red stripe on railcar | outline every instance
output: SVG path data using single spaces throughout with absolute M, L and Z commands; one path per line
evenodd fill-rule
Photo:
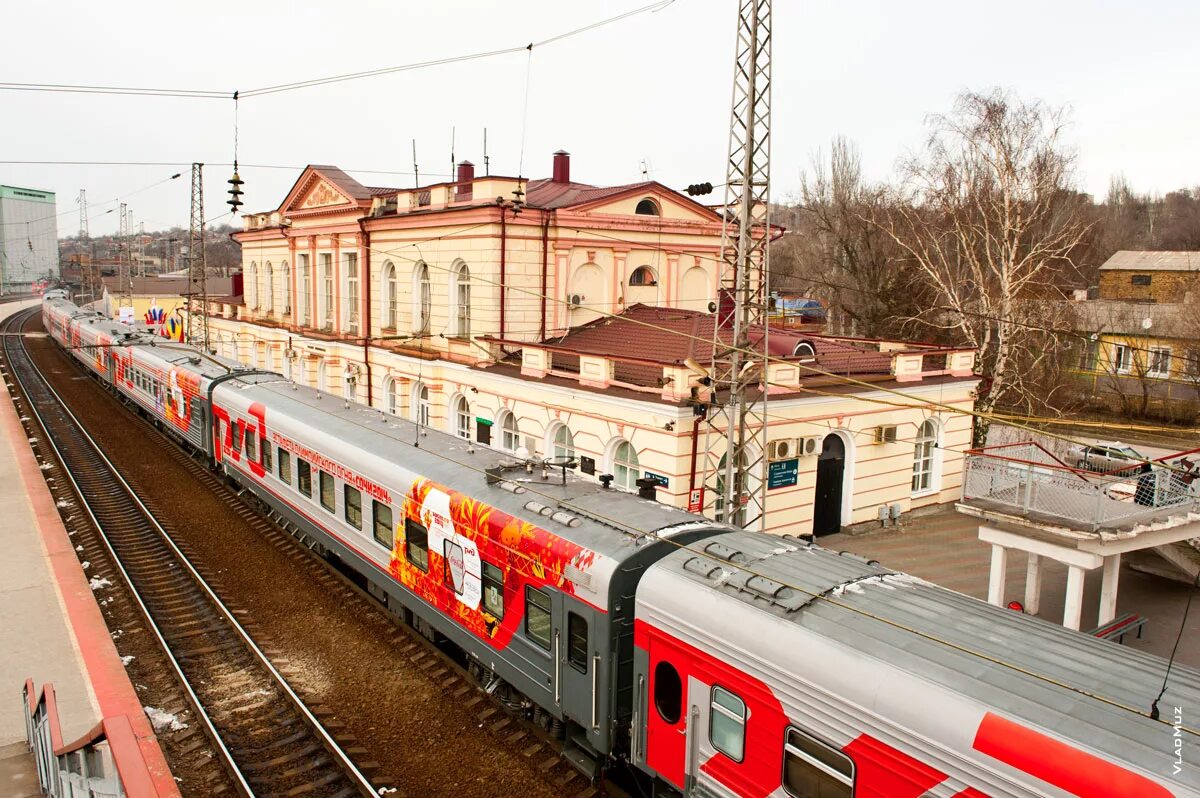
M 1154 781 L 1097 756 L 1087 753 L 1060 741 L 989 712 L 980 723 L 973 745 L 976 750 L 1081 798 L 1173 798 L 1173 793 Z

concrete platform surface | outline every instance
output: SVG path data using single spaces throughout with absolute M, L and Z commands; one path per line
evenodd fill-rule
M 26 746 L 21 692 L 27 678 L 34 681 L 36 693 L 48 682 L 54 684 L 62 744 L 74 743 L 103 720 L 126 717 L 134 738 L 108 741 L 123 778 L 132 779 L 134 794 L 178 798 L 179 792 L 152 728 L 111 637 L 95 597 L 21 423 L 7 387 L 14 379 L 4 374 L 5 389 L 0 392 L 0 552 L 0 684 L 0 747 L 0 789 L 10 788 L 4 795 L 23 795 L 25 773 L 19 751 Z M 25 307 L 37 306 L 37 301 L 0 305 L 0 320 Z
M 0 622 L 0 746 L 25 738 L 21 689 L 26 678 L 32 678 L 39 689 L 45 681 L 55 684 L 64 739 L 74 740 L 91 729 L 100 719 L 99 709 L 54 571 L 52 559 L 38 528 L 47 520 L 59 522 L 52 497 L 39 497 L 26 483 L 27 476 L 42 480 L 35 462 L 32 474 L 23 473 L 22 464 L 34 459 L 6 388 L 0 396 L 0 413 L 6 423 L 0 423 L 0 548 L 5 553 L 0 559 Z M 23 302 L 0 306 L 0 319 L 34 303 Z M 42 514 L 53 513 L 51 519 L 40 518 L 34 501 L 40 501 Z M 3 376 L 6 384 L 12 381 L 10 374 Z
M 33 756 L 23 741 L 0 746 L 0 790 L 6 798 L 28 798 L 42 795 Z
M 903 526 L 872 530 L 857 534 L 843 533 L 817 538 L 817 543 L 828 548 L 847 551 L 878 560 L 883 566 L 908 573 L 957 592 L 987 600 L 991 547 L 978 539 L 978 520 L 946 508 L 907 519 Z M 1190 592 L 1198 592 L 1186 584 L 1133 570 L 1123 563 L 1119 577 L 1117 615 L 1132 611 L 1147 618 L 1141 638 L 1126 636 L 1124 644 L 1165 658 L 1169 656 L 1179 634 Z M 1061 624 L 1065 600 L 1066 566 L 1044 559 L 1039 617 Z M 1200 596 L 1194 597 L 1175 661 L 1200 668 Z M 1096 628 L 1101 584 L 1101 568 L 1086 574 L 1081 630 Z M 1024 601 L 1025 553 L 1010 550 L 1006 578 L 1005 601 Z

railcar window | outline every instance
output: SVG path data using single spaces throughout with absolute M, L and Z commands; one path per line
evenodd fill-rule
M 319 471 L 320 504 L 331 513 L 335 512 L 334 481 L 332 475 L 324 471 Z
M 298 490 L 305 496 L 311 498 L 312 493 L 311 466 L 307 461 L 297 458 L 297 472 Z
M 552 625 L 551 610 L 551 598 L 546 592 L 530 586 L 526 586 L 526 610 L 525 631 L 527 636 L 538 645 L 548 651 L 551 647 L 551 629 Z
M 245 436 L 245 455 L 248 462 L 255 460 L 257 456 L 256 449 L 256 439 L 252 430 L 247 430 Z
M 428 571 L 428 532 L 426 527 L 410 519 L 405 519 L 405 548 L 408 561 L 423 571 Z
M 715 685 L 712 690 L 710 721 L 710 741 L 715 749 L 723 753 L 735 761 L 740 762 L 744 757 L 747 711 L 744 701 L 732 693 Z
M 586 619 L 573 612 L 569 612 L 567 628 L 568 650 L 568 660 L 572 666 L 583 673 L 587 673 L 588 626 Z
M 393 547 L 393 516 L 391 507 L 374 500 L 372 504 L 373 514 L 373 535 L 375 540 L 390 551 Z
M 278 457 L 278 474 L 281 481 L 288 485 L 292 484 L 292 474 L 290 453 L 285 450 L 280 446 L 277 451 Z
M 361 492 L 347 483 L 344 487 L 344 516 L 346 521 L 356 529 L 362 529 Z
M 503 571 L 498 567 L 485 561 L 482 564 L 482 594 L 484 609 L 498 621 L 502 619 L 504 614 L 503 588 L 504 578 Z
M 241 423 L 234 421 L 230 421 L 231 441 L 232 450 L 240 453 L 242 448 L 242 439 L 243 427 Z
M 260 444 L 260 462 L 263 468 L 269 473 L 272 468 L 272 455 L 270 445 L 265 437 L 260 436 L 259 442 Z
M 662 719 L 669 724 L 674 724 L 679 721 L 682 707 L 682 683 L 678 671 L 668 662 L 664 660 L 659 662 L 656 666 L 653 675 L 654 679 L 653 692 L 655 706 Z
M 784 762 L 783 785 L 786 793 L 797 798 L 808 798 L 813 795 L 822 798 L 852 798 L 854 782 L 854 763 L 842 753 L 805 733 L 793 728 L 788 730 L 784 750 Z

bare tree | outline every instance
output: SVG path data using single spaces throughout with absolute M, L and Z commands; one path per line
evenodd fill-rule
M 1064 113 L 1036 102 L 1026 103 L 998 90 L 988 94 L 966 93 L 959 97 L 951 114 L 932 117 L 930 135 L 923 152 L 905 162 L 897 194 L 876 222 L 905 254 L 933 295 L 935 300 L 913 317 L 917 322 L 952 335 L 977 349 L 977 369 L 984 377 L 976 403 L 977 410 L 988 414 L 999 405 L 1031 408 L 1043 406 L 1044 388 L 1030 376 L 1045 372 L 1044 365 L 1063 356 L 1069 345 L 1062 336 L 1037 329 L 1067 324 L 1066 319 L 1046 318 L 1046 308 L 1056 304 L 1035 300 L 1055 296 L 1054 278 L 1069 262 L 1089 230 L 1070 182 L 1074 156 L 1063 141 Z M 976 442 L 986 437 L 986 423 L 976 425 Z
M 789 208 L 794 234 L 784 238 L 778 259 L 772 254 L 776 270 L 789 278 L 787 287 L 806 289 L 858 335 L 882 337 L 899 335 L 904 320 L 912 315 L 919 303 L 919 294 L 913 290 L 913 275 L 891 238 L 871 221 L 881 214 L 888 195 L 883 187 L 864 183 L 858 149 L 843 136 L 833 140 L 828 162 L 819 154 L 814 158 L 810 173 L 803 174 L 800 204 Z

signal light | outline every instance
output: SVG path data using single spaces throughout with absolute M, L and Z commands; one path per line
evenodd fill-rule
M 705 183 L 692 184 L 687 187 L 686 192 L 689 196 L 694 196 L 710 194 L 713 190 L 713 184 L 710 182 L 703 182 Z
M 235 162 L 235 170 L 231 179 L 227 181 L 231 188 L 229 191 L 230 199 L 226 202 L 231 208 L 234 214 L 238 213 L 238 208 L 244 204 L 240 198 L 244 193 L 239 189 L 245 182 L 241 180 L 237 170 L 237 166 Z

